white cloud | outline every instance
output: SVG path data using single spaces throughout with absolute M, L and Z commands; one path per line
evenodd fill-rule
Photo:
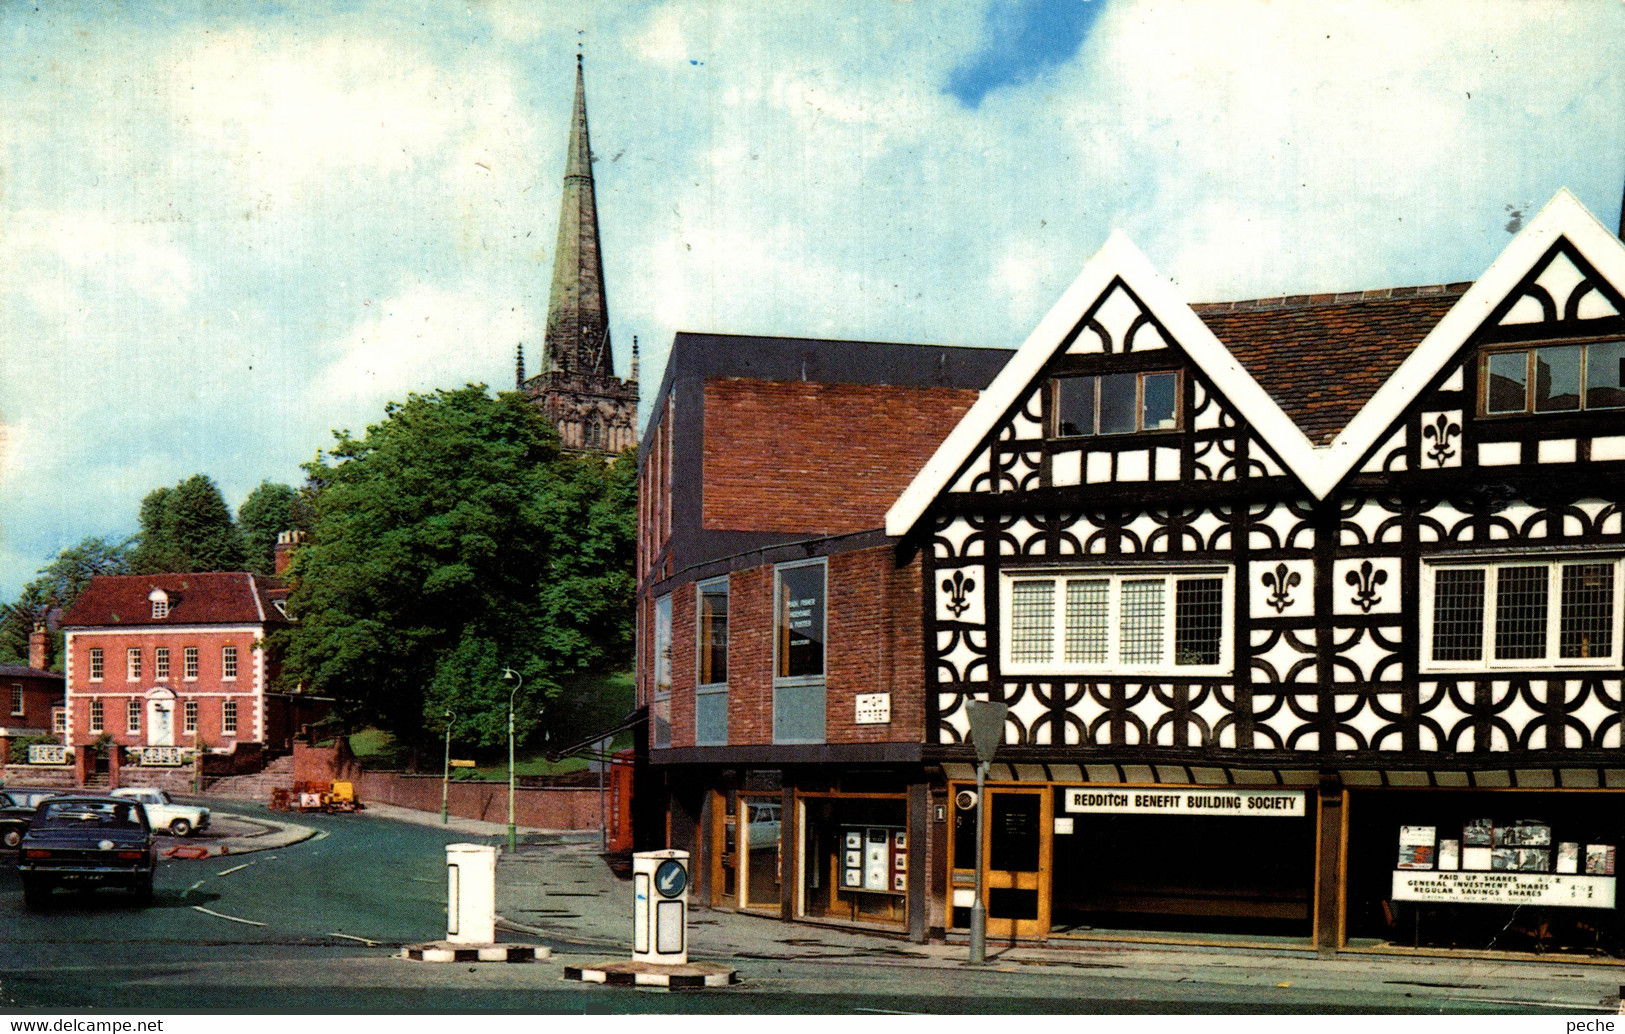
M 331 349 L 337 356 L 318 377 L 313 389 L 334 412 L 366 422 L 379 418 L 385 401 L 403 401 L 407 393 L 459 386 L 477 378 L 482 360 L 496 348 L 511 351 L 532 326 L 528 311 L 477 287 L 449 289 L 420 284 L 388 298 L 368 302 L 356 324 L 335 341 Z M 511 380 L 494 385 L 507 390 Z

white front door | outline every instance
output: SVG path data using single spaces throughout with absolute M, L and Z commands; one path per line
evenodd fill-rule
M 148 702 L 148 746 L 174 746 L 174 719 L 175 701 L 171 699 L 155 699 Z

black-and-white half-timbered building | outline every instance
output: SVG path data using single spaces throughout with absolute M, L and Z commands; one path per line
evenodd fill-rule
M 1622 639 L 1625 539 L 1625 246 L 1566 191 L 1558 194 L 1474 283 L 1193 306 L 1120 234 L 1107 242 L 956 426 L 886 516 L 904 563 L 923 563 L 924 760 L 941 766 L 947 809 L 933 829 L 947 857 L 932 924 L 963 928 L 972 898 L 975 809 L 987 808 L 986 875 L 992 937 L 1121 936 L 1124 930 L 1272 935 L 1342 950 L 1391 944 L 1617 952 L 1615 850 L 1625 842 Z M 983 800 L 975 800 L 965 703 L 974 698 L 1008 704 L 1005 735 Z

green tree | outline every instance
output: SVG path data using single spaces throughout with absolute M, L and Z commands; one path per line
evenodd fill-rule
M 568 674 L 600 673 L 619 669 L 631 663 L 634 637 L 635 559 L 637 475 L 635 454 L 629 450 L 609 464 L 591 456 L 570 460 L 555 491 L 540 503 L 551 516 L 550 523 L 564 530 L 561 546 L 549 552 L 539 590 L 542 613 L 541 642 L 550 652 L 569 661 Z
M 29 637 L 36 622 L 45 620 L 52 609 L 70 607 L 94 576 L 129 573 L 130 541 L 115 544 L 104 538 L 91 537 L 64 549 L 24 587 L 16 601 L 0 610 L 0 663 L 27 663 Z M 60 671 L 62 632 L 52 631 L 51 670 Z
M 131 572 L 141 574 L 184 572 L 242 570 L 246 558 L 244 544 L 220 491 L 211 478 L 198 473 L 171 488 L 157 488 L 143 499 L 139 512 L 140 528 L 138 544 L 130 560 Z
M 517 395 L 488 396 L 481 385 L 408 397 L 359 438 L 338 431 L 332 452 L 306 466 L 316 491 L 310 539 L 294 558 L 290 609 L 299 620 L 274 638 L 283 655 L 283 679 L 336 698 L 342 716 L 379 725 L 413 747 L 425 747 L 445 710 L 453 710 L 479 746 L 506 743 L 508 692 L 501 670 L 512 667 L 524 676 L 516 726 L 522 736 L 537 726 L 538 703 L 555 694 L 568 661 L 542 640 L 538 589 L 550 552 L 565 541 L 559 513 L 545 504 L 569 478 L 569 463 L 559 459 L 555 432 L 533 407 Z
M 294 517 L 300 494 L 287 485 L 266 480 L 253 490 L 238 510 L 237 526 L 242 536 L 247 555 L 247 568 L 263 575 L 273 574 L 275 567 L 275 548 L 280 532 L 300 529 Z

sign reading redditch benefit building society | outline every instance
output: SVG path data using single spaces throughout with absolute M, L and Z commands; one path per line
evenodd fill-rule
M 1245 791 L 1213 789 L 1171 790 L 1161 788 L 1104 790 L 1089 788 L 1067 788 L 1064 810 L 1076 813 L 1199 815 L 1225 817 L 1301 817 L 1305 815 L 1306 793 L 1300 790 L 1267 790 Z

